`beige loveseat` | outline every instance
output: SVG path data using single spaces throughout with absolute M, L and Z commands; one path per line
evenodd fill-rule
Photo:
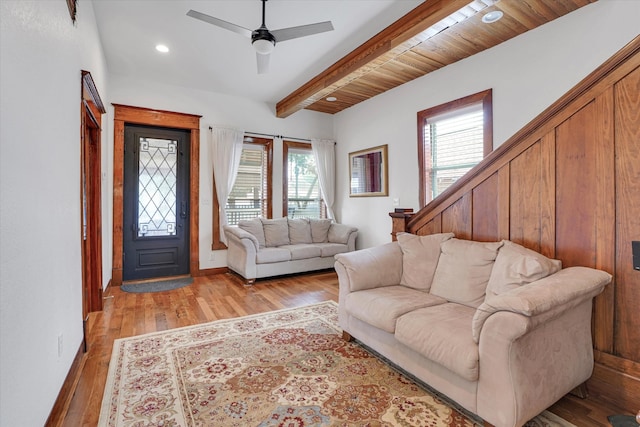
M 335 262 L 334 255 L 355 250 L 355 243 L 357 235 L 357 228 L 335 223 L 327 219 L 290 219 L 286 218 L 272 219 L 256 218 L 248 221 L 240 221 L 237 227 L 231 226 L 224 226 L 228 249 L 227 258 L 228 267 L 246 279 L 248 284 L 252 284 L 258 278 L 333 268 Z
M 521 426 L 589 378 L 593 368 L 591 329 L 592 300 L 611 280 L 609 273 L 584 267 L 561 268 L 560 261 L 550 259 L 509 241 L 483 243 L 457 239 L 449 233 L 424 236 L 400 234 L 397 242 L 337 256 L 335 266 L 339 279 L 339 323 L 348 338 L 353 337 L 489 423 L 501 427 Z

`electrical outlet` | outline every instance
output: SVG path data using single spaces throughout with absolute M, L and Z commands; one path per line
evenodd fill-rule
M 62 355 L 63 353 L 63 334 L 59 334 L 58 337 L 58 355 L 59 359 Z
M 394 207 L 398 207 L 400 203 L 399 200 L 399 198 L 394 198 L 393 201 L 393 205 Z
M 213 252 L 210 252 L 209 259 L 210 261 L 214 261 L 215 259 L 215 252 L 211 251 Z

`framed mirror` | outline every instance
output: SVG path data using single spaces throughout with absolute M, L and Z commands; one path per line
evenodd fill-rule
M 350 197 L 365 197 L 388 196 L 388 187 L 387 144 L 350 153 L 349 154 L 350 188 Z

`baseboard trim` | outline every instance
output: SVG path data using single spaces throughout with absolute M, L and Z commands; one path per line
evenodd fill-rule
M 193 277 L 211 276 L 214 275 L 225 274 L 229 272 L 229 271 L 228 267 L 221 267 L 219 268 L 201 269 L 192 274 Z
M 81 343 L 75 356 L 68 373 L 58 395 L 47 420 L 44 427 L 58 427 L 62 425 L 79 380 L 81 372 L 86 360 L 83 343 Z

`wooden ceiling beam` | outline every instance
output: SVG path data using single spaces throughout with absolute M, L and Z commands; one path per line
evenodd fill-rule
M 366 74 L 384 63 L 400 55 L 408 49 L 408 45 L 415 45 L 424 41 L 419 35 L 430 27 L 468 4 L 470 0 L 430 0 L 424 2 L 366 42 L 277 103 L 276 108 L 276 116 L 280 118 L 286 117 L 322 99 L 359 76 Z M 390 57 L 381 62 L 376 61 L 382 56 L 391 53 Z

